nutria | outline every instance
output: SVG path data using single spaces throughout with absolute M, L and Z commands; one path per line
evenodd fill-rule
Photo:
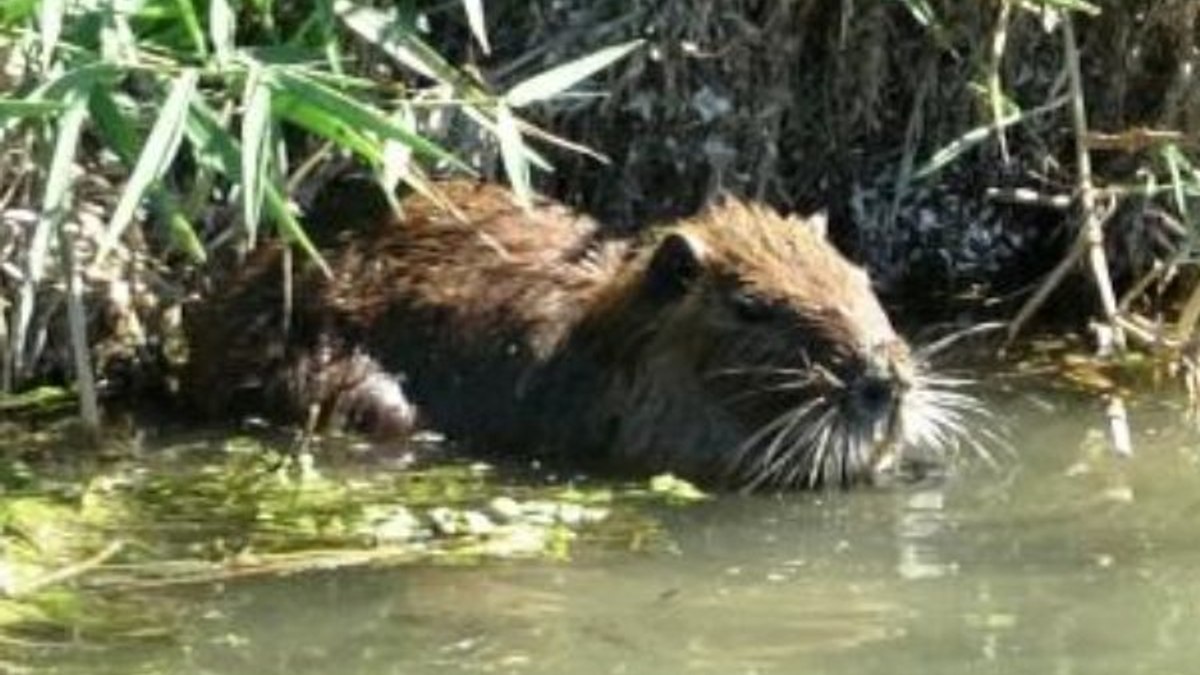
M 315 412 L 317 421 L 382 434 L 406 434 L 418 421 L 469 445 L 515 453 L 554 453 L 646 472 L 669 471 L 713 486 L 802 487 L 868 482 L 893 465 L 901 448 L 944 446 L 970 404 L 961 394 L 934 389 L 885 315 L 864 271 L 846 260 L 807 223 L 733 198 L 639 240 L 604 239 L 594 221 L 547 200 L 523 211 L 501 187 L 451 181 L 438 187 L 452 211 L 416 195 L 403 200 L 399 220 L 348 232 L 325 253 L 333 276 L 297 262 L 291 320 L 283 321 L 280 253 L 263 250 L 230 285 L 189 313 L 190 364 L 182 381 L 195 406 L 214 416 L 257 412 L 300 421 Z

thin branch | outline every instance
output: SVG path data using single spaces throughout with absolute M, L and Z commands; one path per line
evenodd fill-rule
M 1077 187 L 1083 220 L 1083 232 L 1090 267 L 1100 298 L 1106 321 L 1113 330 L 1114 345 L 1119 351 L 1124 349 L 1124 337 L 1117 321 L 1118 309 L 1104 246 L 1103 226 L 1105 218 L 1098 210 L 1092 175 L 1091 160 L 1088 145 L 1088 131 L 1080 61 L 1071 15 L 1064 12 L 1062 25 L 1065 53 L 1069 77 L 1072 118 L 1076 143 Z
M 125 542 L 121 540 L 116 540 L 111 542 L 101 551 L 89 558 L 82 561 L 51 572 L 36 579 L 21 587 L 15 588 L 3 594 L 6 598 L 15 599 L 27 597 L 53 585 L 59 584 L 78 577 L 102 565 L 120 552 L 125 547 Z

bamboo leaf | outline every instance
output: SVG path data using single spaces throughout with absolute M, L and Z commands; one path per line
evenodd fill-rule
M 982 125 L 968 131 L 941 148 L 923 165 L 914 172 L 913 179 L 924 178 L 939 172 L 962 155 L 991 137 L 995 132 L 1021 122 L 1055 110 L 1069 102 L 1070 98 L 1064 96 L 1029 111 L 1006 116 L 989 124 Z
M 73 96 L 80 91 L 91 91 L 98 84 L 107 84 L 115 80 L 119 74 L 119 69 L 115 64 L 100 62 L 88 64 L 69 71 L 36 88 L 22 99 L 28 104 L 49 103 L 57 103 L 68 97 Z M 0 116 L 0 138 L 16 124 L 19 118 Z
M 269 179 L 270 154 L 267 150 L 271 143 L 271 91 L 263 81 L 264 71 L 257 63 L 251 62 L 244 93 L 244 115 L 242 123 L 242 195 L 243 219 L 249 241 L 253 243 L 256 238 L 263 197 L 263 186 Z
M 236 182 L 241 180 L 240 171 L 241 148 L 232 135 L 222 127 L 215 112 L 197 98 L 192 104 L 187 120 L 186 133 L 190 143 L 195 147 L 197 156 L 203 164 Z M 329 268 L 293 213 L 289 202 L 272 180 L 264 183 L 264 210 L 283 236 L 294 243 L 329 275 Z
M 208 50 L 198 13 L 192 0 L 174 0 L 178 13 L 178 18 L 182 20 L 183 26 L 197 56 L 202 60 L 206 60 L 208 56 Z
M 445 162 L 456 168 L 470 172 L 470 168 L 456 157 L 430 141 L 397 125 L 382 112 L 323 84 L 293 69 L 287 68 L 272 69 L 267 79 L 276 91 L 291 95 L 300 101 L 317 108 L 346 125 L 366 133 L 374 134 L 382 139 L 392 139 L 406 144 L 419 154 L 432 159 Z M 340 138 L 330 138 L 338 143 Z
M 1049 7 L 1069 11 L 1075 11 L 1094 16 L 1101 14 L 1101 9 L 1095 4 L 1081 0 L 1034 0 L 1034 4 L 1043 7 Z
M 464 105 L 460 111 L 495 137 L 499 138 L 498 124 L 494 118 L 495 112 L 488 113 L 479 106 L 471 105 Z M 527 144 L 523 144 L 523 151 L 525 158 L 531 165 L 548 172 L 553 171 L 553 166 L 539 153 Z
M 531 103 L 548 99 L 564 91 L 629 54 L 643 44 L 643 40 L 635 40 L 626 43 L 601 49 L 593 53 L 566 63 L 534 76 L 512 87 L 503 97 L 509 106 L 518 108 Z
M 394 12 L 386 12 L 364 5 L 357 5 L 349 0 L 335 0 L 333 7 L 336 14 L 348 28 L 368 42 L 386 53 L 399 63 L 430 79 L 466 92 L 481 91 L 478 86 L 447 61 L 435 50 L 415 35 L 410 24 Z
M 164 190 L 157 189 L 152 194 L 156 207 L 166 214 L 167 227 L 173 245 L 180 249 L 196 263 L 202 263 L 206 261 L 207 255 L 202 243 L 194 228 L 172 196 Z
M 63 21 L 66 10 L 66 0 L 41 0 L 38 15 L 38 35 L 41 41 L 40 63 L 42 72 L 49 72 L 53 60 L 53 56 L 62 33 Z
M 26 250 L 25 273 L 18 288 L 10 345 L 10 358 L 16 375 L 22 375 L 26 367 L 25 361 L 29 330 L 36 305 L 38 287 L 45 274 L 47 253 L 51 235 L 59 228 L 69 206 L 73 180 L 72 171 L 86 113 L 87 89 L 71 91 L 64 98 L 65 111 L 58 121 L 58 129 L 42 199 L 42 209 Z
M 291 204 L 272 182 L 265 187 L 265 205 L 279 229 L 281 235 L 288 241 L 299 247 L 310 259 L 314 261 L 326 276 L 331 276 L 331 270 L 293 213 Z
M 91 90 L 97 84 L 107 85 L 116 81 L 121 75 L 121 70 L 116 64 L 98 61 L 84 65 L 66 72 L 36 88 L 27 96 L 25 100 L 38 101 L 50 101 L 59 100 L 74 92 L 87 90 Z
M 497 134 L 500 145 L 501 155 L 507 176 L 518 203 L 524 208 L 532 208 L 532 192 L 529 165 L 526 158 L 525 145 L 521 136 L 515 119 L 510 108 L 501 103 L 496 106 Z
M 96 255 L 96 263 L 102 260 L 116 243 L 134 216 L 136 209 L 149 187 L 162 176 L 171 165 L 183 136 L 189 107 L 197 89 L 198 73 L 195 69 L 185 69 L 175 80 L 131 174 L 126 186 L 110 220 Z
M 89 112 L 99 135 L 114 152 L 128 165 L 132 166 L 137 158 L 137 151 L 141 144 L 137 131 L 122 112 L 108 90 L 103 88 L 92 90 L 89 100 Z M 149 194 L 156 211 L 165 216 L 172 241 L 195 261 L 202 263 L 206 256 L 202 246 L 197 248 L 198 239 L 193 227 L 174 199 L 160 185 L 152 185 L 149 189 Z
M 232 62 L 235 50 L 236 20 L 236 15 L 227 0 L 210 0 L 209 11 L 209 31 L 218 64 L 224 67 Z
M 0 97 L 0 120 L 11 118 L 38 118 L 53 115 L 63 112 L 67 106 L 60 102 L 19 99 L 14 99 L 6 97 Z
M 380 146 L 378 142 L 362 134 L 358 128 L 347 124 L 335 116 L 331 115 L 324 109 L 312 105 L 309 101 L 290 93 L 279 93 L 274 96 L 273 110 L 280 118 L 298 125 L 317 135 L 332 141 L 337 145 L 354 153 L 373 165 L 379 165 L 382 157 Z
M 241 149 L 237 141 L 221 124 L 216 113 L 202 100 L 198 98 L 193 100 L 188 112 L 185 133 L 197 159 L 202 165 L 215 172 L 226 177 L 233 183 L 241 183 Z
M 484 9 L 482 0 L 462 0 L 465 13 L 466 13 L 470 28 L 485 54 L 489 54 L 491 50 L 488 39 Z

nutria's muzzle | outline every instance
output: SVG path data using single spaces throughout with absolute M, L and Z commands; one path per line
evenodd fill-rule
M 907 364 L 907 351 L 903 343 L 893 340 L 872 345 L 862 359 L 862 368 L 848 385 L 848 413 L 860 423 L 873 429 L 871 435 L 875 442 L 881 442 L 894 431 L 894 420 L 900 408 L 904 395 L 912 386 L 912 375 Z

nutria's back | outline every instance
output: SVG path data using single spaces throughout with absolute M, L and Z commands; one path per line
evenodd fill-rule
M 671 471 L 711 483 L 794 485 L 869 481 L 907 437 L 936 438 L 948 416 L 926 414 L 927 403 L 947 401 L 924 394 L 904 343 L 894 332 L 862 272 L 810 228 L 767 209 L 730 200 L 693 219 L 666 228 L 642 243 L 602 240 L 593 221 L 547 201 L 526 213 L 499 187 L 452 183 L 439 188 L 460 213 L 455 216 L 419 197 L 405 199 L 402 220 L 348 236 L 326 255 L 335 274 L 332 280 L 309 268 L 298 276 L 289 333 L 283 337 L 278 255 L 264 254 L 234 284 L 196 311 L 189 321 L 194 354 L 184 383 L 213 415 L 265 411 L 300 420 L 311 410 L 326 421 L 402 434 L 419 414 L 423 422 L 468 443 L 513 452 L 550 452 L 647 471 Z M 230 392 L 229 398 L 214 402 L 213 391 Z

